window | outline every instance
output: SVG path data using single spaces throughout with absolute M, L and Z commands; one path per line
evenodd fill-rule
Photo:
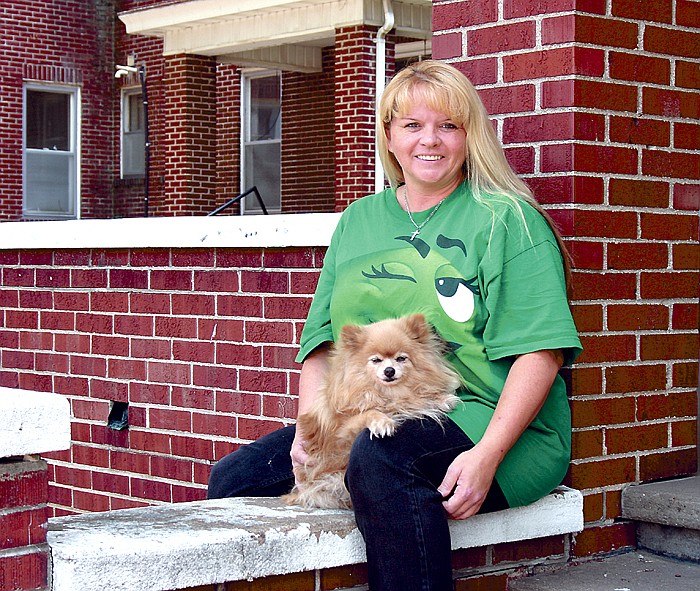
M 26 85 L 24 91 L 24 143 L 23 166 L 23 213 L 25 218 L 36 219 L 68 219 L 77 217 L 79 184 L 78 179 L 78 123 L 77 118 L 78 88 Z
M 281 176 L 280 172 L 281 124 L 281 86 L 279 73 L 259 72 L 243 75 L 242 123 L 242 178 L 241 193 L 256 186 L 269 212 L 279 212 L 281 208 Z M 255 195 L 251 194 L 245 197 L 241 211 L 245 213 L 262 213 Z
M 121 178 L 145 177 L 145 112 L 141 88 L 123 89 L 121 99 Z

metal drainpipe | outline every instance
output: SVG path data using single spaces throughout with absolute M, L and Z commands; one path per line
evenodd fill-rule
M 145 156 L 144 192 L 144 217 L 149 217 L 149 200 L 150 186 L 149 182 L 150 170 L 150 139 L 149 135 L 148 100 L 146 76 L 146 69 L 144 65 L 140 65 L 138 70 L 142 93 L 142 98 L 144 110 L 144 124 Z
M 383 26 L 378 30 L 376 38 L 376 62 L 375 79 L 376 83 L 375 98 L 375 112 L 378 105 L 385 86 L 386 74 L 386 37 L 394 26 L 394 14 L 391 0 L 383 0 L 384 15 L 385 19 Z M 384 188 L 384 172 L 379 155 L 378 148 L 375 141 L 375 192 L 381 192 Z

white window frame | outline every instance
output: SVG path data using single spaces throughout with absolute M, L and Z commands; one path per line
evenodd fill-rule
M 36 82 L 28 82 L 23 85 L 22 123 L 23 127 L 22 144 L 23 218 L 28 219 L 46 220 L 73 219 L 80 219 L 81 187 L 81 124 L 80 115 L 81 93 L 80 87 Z M 32 206 L 28 201 L 28 169 L 32 155 L 45 154 L 49 149 L 28 148 L 26 144 L 27 124 L 27 91 L 50 92 L 69 96 L 69 149 L 56 157 L 64 157 L 72 160 L 69 171 L 68 188 L 69 192 L 68 201 L 68 211 L 60 211 L 42 210 Z
M 280 81 L 280 110 L 281 108 L 281 72 L 277 70 L 260 70 L 256 69 L 242 72 L 241 81 L 241 139 L 240 152 L 241 156 L 240 177 L 240 194 L 252 187 L 246 178 L 247 158 L 247 147 L 255 145 L 276 144 L 280 145 L 280 177 L 281 175 L 281 123 L 282 113 L 280 113 L 280 137 L 270 140 L 250 141 L 250 100 L 251 96 L 250 92 L 252 80 L 267 77 L 278 77 Z M 259 214 L 263 213 L 254 194 L 250 194 L 240 201 L 240 214 Z M 268 213 L 281 213 L 281 185 L 280 188 L 280 205 L 270 205 L 265 203 Z M 265 200 L 265 196 L 261 190 L 261 197 Z
M 144 178 L 146 166 L 145 161 L 145 111 L 143 116 L 143 127 L 138 133 L 132 132 L 129 128 L 128 124 L 131 115 L 130 98 L 134 96 L 140 96 L 143 100 L 143 88 L 139 86 L 126 87 L 121 90 L 120 113 L 120 176 L 122 179 L 129 178 Z M 134 136 L 139 135 L 143 140 L 143 160 L 141 170 L 127 169 L 126 162 L 128 159 L 125 157 L 128 144 L 125 137 L 130 134 Z M 141 104 L 145 110 L 145 106 L 141 100 Z

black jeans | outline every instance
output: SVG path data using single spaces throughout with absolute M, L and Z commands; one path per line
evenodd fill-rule
M 471 440 L 451 421 L 414 420 L 405 422 L 392 437 L 382 438 L 370 437 L 367 429 L 359 435 L 352 448 L 346 476 L 346 482 L 352 498 L 356 521 L 366 543 L 369 587 L 373 591 L 452 591 L 451 549 L 447 515 L 442 506 L 442 498 L 437 489 L 448 467 L 457 455 L 473 447 Z M 276 496 L 289 492 L 294 483 L 289 452 L 294 434 L 294 427 L 285 427 L 221 459 L 213 468 L 209 483 L 208 498 L 239 496 Z M 495 482 L 480 512 L 487 512 L 507 508 L 507 501 Z

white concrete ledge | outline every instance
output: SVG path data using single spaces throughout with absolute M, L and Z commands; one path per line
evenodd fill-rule
M 70 425 L 70 406 L 68 400 L 63 396 L 56 394 L 0 387 L 0 458 L 36 454 L 69 449 L 71 440 Z
M 55 518 L 49 520 L 48 540 L 53 564 L 53 591 L 164 591 L 360 563 L 365 561 L 364 545 L 351 512 L 340 510 L 309 510 L 285 506 L 279 499 L 239 498 L 176 504 Z M 583 498 L 580 492 L 563 487 L 530 506 L 477 516 L 465 521 L 451 522 L 453 549 L 473 547 L 576 532 L 583 530 Z
M 313 213 L 309 214 L 297 214 L 242 216 L 210 216 L 166 217 L 24 222 L 0 222 L 0 250 L 19 249 L 132 248 L 195 248 L 199 247 L 276 248 L 300 246 L 327 246 L 340 216 L 335 213 Z

